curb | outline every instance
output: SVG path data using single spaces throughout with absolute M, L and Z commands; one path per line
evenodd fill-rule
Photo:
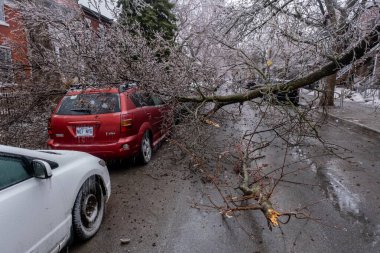
M 340 117 L 333 114 L 327 110 L 327 111 L 322 112 L 321 110 L 317 110 L 317 111 L 319 115 L 332 123 L 333 121 L 333 125 L 337 127 L 342 126 L 346 127 L 356 132 L 364 134 L 371 136 L 380 138 L 380 128 L 376 129 L 377 128 L 370 127 L 361 123 Z M 308 97 L 304 95 L 302 99 L 307 100 L 305 97 Z
M 376 137 L 380 137 L 380 130 L 375 129 L 367 126 L 360 123 L 351 121 L 346 119 L 341 118 L 327 112 L 327 114 L 323 114 L 322 112 L 318 112 L 323 116 L 327 116 L 326 118 L 331 121 L 332 119 L 336 124 L 334 125 L 339 126 L 343 126 L 347 127 L 356 132 L 362 133 L 368 135 Z

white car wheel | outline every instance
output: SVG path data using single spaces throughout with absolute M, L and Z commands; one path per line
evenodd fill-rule
M 73 212 L 73 229 L 76 237 L 80 240 L 86 240 L 94 236 L 99 229 L 103 218 L 104 213 L 104 209 L 105 199 L 103 193 L 102 188 L 100 184 L 95 177 L 91 177 L 85 181 L 80 190 L 78 194 L 74 205 Z
M 148 132 L 145 132 L 142 139 L 141 146 L 140 157 L 143 164 L 147 164 L 151 160 L 152 154 L 152 149 L 150 137 Z

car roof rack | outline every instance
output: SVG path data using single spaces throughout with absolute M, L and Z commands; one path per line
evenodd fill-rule
M 119 93 L 125 92 L 126 91 L 132 88 L 136 88 L 137 86 L 137 81 L 125 81 L 127 82 L 122 82 L 108 83 L 101 85 L 102 84 L 97 84 L 85 85 L 77 83 L 75 84 L 71 84 L 68 90 L 69 91 L 76 91 L 85 89 L 90 88 L 102 88 L 102 86 L 106 86 L 113 87 L 111 86 L 118 88 Z
M 136 88 L 137 86 L 137 82 L 125 82 L 127 83 L 120 84 L 119 87 L 119 92 L 121 93 L 126 91 L 132 88 Z
M 68 90 L 69 91 L 74 91 L 81 90 L 83 89 L 83 85 L 81 84 L 71 84 Z

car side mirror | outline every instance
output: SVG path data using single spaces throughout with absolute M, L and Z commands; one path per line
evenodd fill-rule
M 52 175 L 52 170 L 50 164 L 45 161 L 41 160 L 34 160 L 33 159 L 32 164 L 34 175 L 34 177 L 42 179 L 46 179 L 51 177 Z

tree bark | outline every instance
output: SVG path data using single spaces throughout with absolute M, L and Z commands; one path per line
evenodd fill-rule
M 320 106 L 334 106 L 334 96 L 336 81 L 337 73 L 335 73 L 331 75 L 327 77 L 326 78 L 326 82 L 324 87 L 324 91 L 320 100 Z
M 334 74 L 327 77 L 326 76 L 324 90 L 322 97 L 320 101 L 320 106 L 334 106 L 334 94 L 336 82 L 336 73 L 334 73 Z M 326 19 L 327 23 L 327 27 L 328 26 L 334 30 L 338 29 L 337 24 L 338 24 L 335 10 L 333 0 L 325 0 L 326 10 L 327 8 L 328 18 Z M 334 36 L 337 40 L 337 36 L 334 32 L 333 34 L 333 38 Z M 338 49 L 337 52 L 341 52 Z M 335 49 L 337 49 L 336 46 Z

